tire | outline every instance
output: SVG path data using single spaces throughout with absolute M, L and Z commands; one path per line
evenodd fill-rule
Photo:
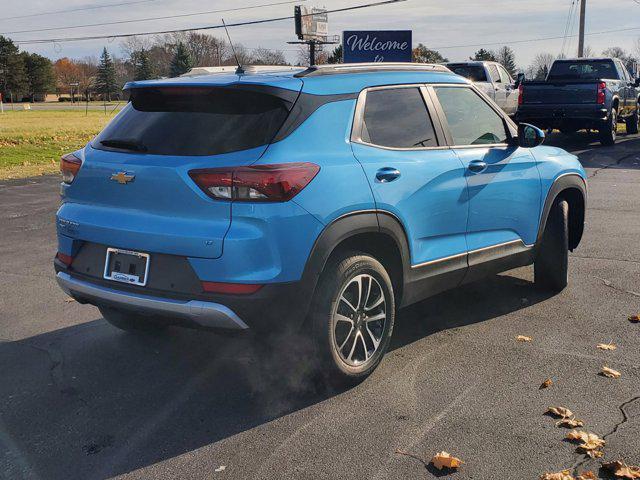
M 556 199 L 550 211 L 534 265 L 534 279 L 536 286 L 548 291 L 560 292 L 568 285 L 568 204 L 566 200 Z
M 614 109 L 612 109 L 607 120 L 603 126 L 599 130 L 599 135 L 601 144 L 605 146 L 610 146 L 614 145 L 616 141 L 617 131 L 617 111 Z
M 626 119 L 626 128 L 627 134 L 636 134 L 639 132 L 639 128 L 640 116 L 638 110 L 638 104 L 636 104 L 636 108 L 633 113 L 630 117 Z
M 112 325 L 124 331 L 138 333 L 157 333 L 163 331 L 169 323 L 161 321 L 154 321 L 150 317 L 139 315 L 108 307 L 98 307 L 105 320 Z
M 342 384 L 351 384 L 363 380 L 378 366 L 389 346 L 395 319 L 395 300 L 392 282 L 389 275 L 381 263 L 367 254 L 356 252 L 345 252 L 329 262 L 322 273 L 314 296 L 310 315 L 312 340 L 320 360 L 320 373 L 331 382 Z

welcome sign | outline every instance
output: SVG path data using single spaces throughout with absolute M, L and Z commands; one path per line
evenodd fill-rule
M 343 58 L 345 63 L 382 62 L 411 62 L 412 58 L 412 31 L 408 30 L 403 30 L 399 31 L 343 31 Z

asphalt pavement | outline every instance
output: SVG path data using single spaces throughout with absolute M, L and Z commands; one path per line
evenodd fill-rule
M 135 337 L 107 325 L 96 308 L 69 302 L 55 283 L 51 262 L 56 249 L 54 223 L 59 179 L 55 176 L 0 183 L 0 479 L 186 478 L 191 479 L 430 479 L 444 475 L 416 459 L 395 453 L 399 449 L 427 460 L 442 449 L 463 459 L 462 468 L 442 478 L 467 479 L 537 479 L 542 473 L 574 468 L 598 471 L 599 461 L 581 455 L 544 411 L 553 405 L 569 407 L 585 424 L 584 429 L 606 438 L 605 460 L 622 459 L 640 465 L 640 325 L 627 321 L 629 315 L 640 312 L 640 137 L 623 137 L 615 147 L 603 147 L 583 133 L 574 137 L 554 136 L 548 141 L 578 154 L 590 177 L 586 232 L 581 245 L 570 257 L 570 287 L 556 296 L 543 295 L 532 286 L 533 268 L 522 268 L 447 292 L 400 312 L 390 353 L 371 377 L 356 387 L 335 391 L 312 382 L 308 374 L 310 360 L 291 339 L 266 346 L 252 338 L 219 336 L 210 332 L 176 329 L 161 337 Z M 623 373 L 617 380 L 597 375 L 604 364 Z M 597 343 L 616 343 L 615 351 L 598 351 Z M 538 389 L 547 377 L 555 382 L 549 389 Z M 516 342 L 517 334 L 532 337 L 529 343 Z

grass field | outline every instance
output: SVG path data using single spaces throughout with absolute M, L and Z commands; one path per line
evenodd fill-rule
M 0 115 L 0 179 L 19 178 L 57 172 L 59 167 L 59 159 L 62 154 L 75 150 L 83 146 L 104 127 L 113 116 L 100 111 L 89 111 L 86 117 L 84 111 L 60 110 L 38 111 L 6 111 Z

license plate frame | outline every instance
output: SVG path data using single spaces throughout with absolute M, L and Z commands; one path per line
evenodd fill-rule
M 148 281 L 148 277 L 150 262 L 150 255 L 146 253 L 110 247 L 106 249 L 104 273 L 103 276 L 104 279 L 137 286 L 146 286 Z M 141 259 L 144 259 L 144 270 L 142 278 L 139 272 L 129 273 L 121 271 L 121 264 L 117 264 L 118 260 L 111 261 L 117 255 L 121 256 L 123 261 L 128 257 L 135 257 L 136 265 L 139 264 Z M 129 266 L 133 263 L 129 260 L 128 264 Z

